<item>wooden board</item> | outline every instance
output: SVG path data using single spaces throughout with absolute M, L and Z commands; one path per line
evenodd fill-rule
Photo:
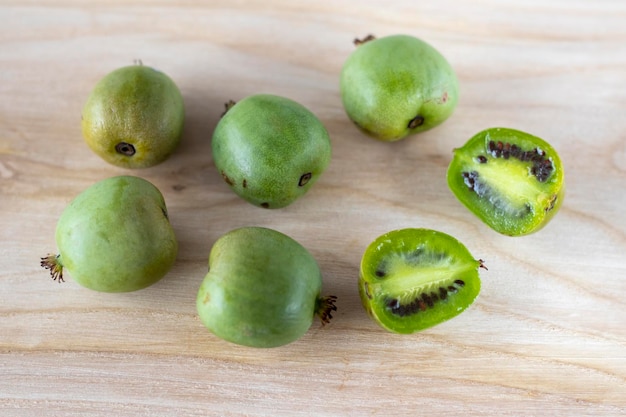
M 38 416 L 371 415 L 626 416 L 626 117 L 626 5 L 620 1 L 500 1 L 374 2 L 209 1 L 202 2 L 94 1 L 6 1 L 0 5 L 0 300 L 0 415 Z M 268 226 L 292 236 L 310 250 L 322 267 L 325 293 L 338 295 L 338 311 L 330 326 L 315 324 L 302 339 L 283 347 L 266 350 L 244 348 L 221 341 L 204 329 L 195 312 L 195 293 L 206 272 L 209 249 L 221 234 L 244 225 Z M 70 280 L 59 286 L 39 265 L 39 257 L 55 251 L 54 224 L 71 199 L 97 180 L 120 174 L 139 175 L 153 182 L 164 194 L 181 248 L 177 262 L 168 276 L 154 286 L 135 293 L 114 295 L 91 292 Z M 328 169 L 309 194 L 283 210 L 262 210 L 236 197 L 223 182 L 212 161 L 209 140 L 226 101 L 262 91 L 297 100 L 318 115 L 330 132 L 334 156 Z M 370 320 L 361 306 L 356 286 L 363 249 L 381 233 L 404 227 L 429 227 L 454 235 L 487 264 L 480 296 L 470 309 L 453 320 L 412 336 L 390 335 Z M 443 126 L 393 145 L 366 138 L 347 119 L 340 100 L 338 79 L 342 64 L 353 49 L 352 40 L 370 33 L 380 36 L 404 32 L 427 40 L 449 59 L 460 79 L 461 99 L 453 116 Z M 482 129 L 496 126 L 518 128 L 547 139 L 560 153 L 566 169 L 567 194 L 561 211 L 543 231 L 514 239 L 494 233 L 464 209 L 447 188 L 445 177 L 452 150 Z M 171 75 L 183 92 L 187 115 L 183 141 L 176 153 L 164 164 L 138 172 L 107 165 L 86 147 L 80 133 L 81 108 L 91 88 L 105 73 L 138 59 Z

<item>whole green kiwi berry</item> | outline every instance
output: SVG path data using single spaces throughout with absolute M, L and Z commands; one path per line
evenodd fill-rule
M 74 280 L 84 287 L 103 292 L 126 292 L 138 290 L 156 283 L 171 269 L 177 256 L 178 246 L 174 232 L 170 224 L 164 199 L 159 190 L 147 180 L 132 176 L 117 176 L 97 182 L 82 192 L 65 208 L 56 226 L 56 239 L 58 254 L 42 258 L 41 265 L 49 270 L 54 280 L 63 281 L 63 274 L 66 270 Z
M 108 74 L 98 82 L 90 94 L 82 112 L 82 130 L 84 138 L 89 147 L 104 160 L 114 165 L 126 168 L 145 168 L 159 164 L 169 157 L 178 146 L 182 133 L 184 121 L 184 108 L 182 96 L 176 84 L 164 73 L 150 67 L 139 64 L 117 69 Z
M 319 316 L 323 324 L 331 320 L 331 311 L 335 310 L 335 296 L 322 297 L 321 293 L 322 281 L 320 269 L 315 259 L 303 246 L 288 236 L 275 230 L 261 227 L 244 227 L 230 231 L 219 238 L 212 247 L 209 258 L 209 269 L 199 289 L 197 296 L 197 310 L 202 323 L 215 335 L 232 343 L 253 347 L 276 347 L 290 343 L 302 337 L 310 327 L 315 316 Z
M 347 59 L 341 71 L 340 84 L 341 96 L 345 110 L 355 125 L 368 135 L 383 141 L 397 141 L 410 135 L 425 131 L 442 123 L 451 116 L 456 106 L 459 94 L 457 77 L 447 60 L 433 47 L 424 41 L 409 35 L 393 35 L 376 39 L 372 35 L 361 41 L 356 41 L 357 48 Z
M 316 182 L 328 166 L 331 156 L 331 147 L 329 135 L 325 127 L 313 113 L 299 103 L 287 98 L 266 94 L 256 94 L 245 98 L 237 103 L 232 102 L 227 106 L 227 110 L 218 123 L 212 137 L 212 149 L 213 159 L 217 169 L 224 180 L 237 195 L 254 205 L 265 208 L 279 208 L 287 206 L 305 194 Z

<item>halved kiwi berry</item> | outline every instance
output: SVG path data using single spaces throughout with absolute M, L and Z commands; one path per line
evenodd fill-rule
M 363 305 L 370 316 L 382 327 L 392 332 L 405 334 L 412 333 L 437 325 L 458 315 L 473 303 L 480 291 L 481 284 L 478 272 L 479 267 L 485 268 L 482 260 L 476 260 L 462 243 L 450 235 L 435 230 L 415 228 L 408 228 L 389 232 L 379 237 L 369 245 L 363 256 L 360 269 L 359 290 Z
M 544 140 L 524 132 L 506 128 L 491 128 L 480 132 L 473 137 L 462 147 L 454 150 L 454 156 L 448 168 L 447 179 L 449 187 L 459 201 L 491 228 L 504 235 L 515 236 L 525 235 L 541 229 L 557 212 L 562 202 L 564 194 L 564 173 L 560 159 L 556 151 Z

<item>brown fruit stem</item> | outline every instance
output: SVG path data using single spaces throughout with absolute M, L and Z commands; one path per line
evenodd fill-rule
M 478 260 L 479 264 L 479 268 L 484 268 L 482 269 L 488 270 L 487 266 L 485 265 L 483 260 L 481 259 Z
M 63 266 L 60 260 L 60 255 L 55 255 L 51 254 L 46 257 L 41 258 L 41 266 L 45 268 L 50 270 L 50 274 L 53 280 L 60 282 L 58 283 L 64 282 L 63 275 Z
M 225 106 L 225 110 L 224 111 L 221 115 L 220 117 L 223 117 L 236 103 L 235 101 L 231 100 L 230 100 L 223 106 Z
M 370 34 L 368 34 L 368 35 L 361 39 L 355 38 L 353 42 L 355 46 L 358 46 L 365 43 L 373 40 L 377 38 L 374 35 Z
M 337 311 L 337 308 L 335 304 L 337 297 L 332 295 L 330 296 L 322 297 L 318 298 L 316 308 L 315 314 L 321 318 L 322 325 L 328 324 L 332 318 L 332 311 Z

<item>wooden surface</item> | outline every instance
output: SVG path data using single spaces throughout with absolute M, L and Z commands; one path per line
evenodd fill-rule
M 0 416 L 151 416 L 258 415 L 287 416 L 487 415 L 510 416 L 626 416 L 626 4 L 621 1 L 456 1 L 379 3 L 374 1 L 310 2 L 274 1 L 150 2 L 146 1 L 38 2 L 10 0 L 0 3 L 0 329 Z M 317 322 L 301 340 L 278 349 L 258 350 L 229 345 L 205 331 L 195 313 L 195 293 L 206 272 L 209 249 L 220 235 L 244 224 L 272 227 L 294 237 L 312 252 L 322 267 L 325 293 L 338 295 L 338 311 L 332 323 L 322 328 Z M 55 250 L 54 223 L 70 200 L 96 180 L 128 173 L 149 179 L 163 191 L 180 244 L 179 259 L 169 275 L 151 288 L 130 294 L 100 294 L 81 288 L 72 279 L 59 286 L 39 265 L 39 258 Z M 224 184 L 211 160 L 210 137 L 225 103 L 261 91 L 290 97 L 311 109 L 329 129 L 333 147 L 332 164 L 309 194 L 288 208 L 270 212 L 240 201 Z M 484 286 L 476 303 L 458 318 L 421 333 L 403 337 L 385 332 L 367 317 L 359 302 L 356 284 L 361 254 L 379 234 L 402 227 L 427 227 L 453 234 L 486 263 L 490 271 L 481 271 Z M 461 97 L 456 113 L 441 127 L 397 144 L 379 143 L 360 134 L 345 116 L 337 88 L 341 66 L 353 48 L 352 39 L 370 33 L 380 36 L 405 32 L 429 41 L 449 59 L 460 79 Z M 502 237 L 483 225 L 455 200 L 444 179 L 452 150 L 480 130 L 495 126 L 513 127 L 545 138 L 559 151 L 566 168 L 567 195 L 559 215 L 541 232 L 521 238 Z M 139 59 L 166 72 L 178 83 L 184 96 L 187 116 L 183 142 L 174 156 L 158 167 L 132 172 L 107 165 L 87 148 L 80 135 L 80 110 L 91 88 L 105 73 Z

